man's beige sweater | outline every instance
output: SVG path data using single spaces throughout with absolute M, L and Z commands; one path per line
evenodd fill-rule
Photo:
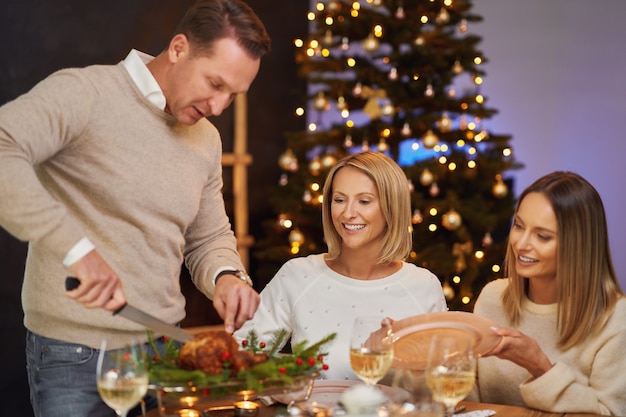
M 183 256 L 197 286 L 210 298 L 213 290 L 212 278 L 220 267 L 242 267 L 222 197 L 221 142 L 216 128 L 205 119 L 190 127 L 177 124 L 172 117 L 150 104 L 136 87 L 123 66 L 96 66 L 58 71 L 40 83 L 28 93 L 0 108 L 0 225 L 19 239 L 30 242 L 22 294 L 26 328 L 43 336 L 99 347 L 103 336 L 116 338 L 113 345 L 120 345 L 132 337 L 145 337 L 144 327 L 100 309 L 87 309 L 81 304 L 64 296 L 64 282 L 70 271 L 61 263 L 69 250 L 83 237 L 90 238 L 99 252 L 121 277 L 128 302 L 171 323 L 178 323 L 184 316 L 185 301 L 179 288 L 179 277 Z

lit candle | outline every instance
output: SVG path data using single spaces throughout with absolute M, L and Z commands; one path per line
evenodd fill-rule
M 198 401 L 198 397 L 192 396 L 184 396 L 186 397 L 181 397 L 179 401 L 180 401 L 183 406 L 190 407 L 194 407 L 194 406 Z
M 180 417 L 200 417 L 201 415 L 201 413 L 199 411 L 191 409 L 182 409 L 176 412 Z
M 252 401 L 239 401 L 234 403 L 235 415 L 239 417 L 250 417 L 255 416 L 258 412 L 259 406 L 260 405 Z

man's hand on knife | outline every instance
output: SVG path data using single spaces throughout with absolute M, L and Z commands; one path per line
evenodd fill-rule
M 65 292 L 68 297 L 77 301 L 89 308 L 103 308 L 108 311 L 114 311 L 123 306 L 126 302 L 120 279 L 114 271 L 98 253 L 96 250 L 93 250 L 69 267 L 74 275 L 80 280 L 80 285 L 75 289 Z

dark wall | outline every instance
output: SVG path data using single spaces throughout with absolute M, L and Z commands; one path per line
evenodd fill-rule
M 0 105 L 25 92 L 50 73 L 61 68 L 94 64 L 114 64 L 123 59 L 132 47 L 154 55 L 164 48 L 178 20 L 192 0 L 110 0 L 103 2 L 76 0 L 0 0 Z M 249 170 L 250 229 L 253 236 L 261 232 L 259 226 L 264 218 L 274 215 L 265 198 L 266 189 L 277 181 L 279 174 L 277 158 L 284 149 L 283 131 L 302 129 L 302 124 L 291 116 L 302 88 L 296 78 L 296 69 L 293 57 L 293 39 L 305 34 L 307 2 L 272 0 L 247 0 L 267 26 L 273 41 L 273 52 L 263 59 L 260 72 L 248 95 L 249 113 L 249 151 L 255 160 Z M 0 228 L 0 312 L 2 316 L 0 327 L 0 402 L 3 406 L 2 415 L 18 415 L 26 417 L 31 415 L 26 378 L 24 355 L 24 330 L 20 298 L 26 243 L 18 241 Z M 188 324 L 207 324 L 215 321 L 216 317 L 210 305 L 192 289 L 183 273 L 181 280 L 188 298 Z M 232 145 L 232 112 L 227 112 L 214 121 L 222 133 L 226 152 Z M 226 186 L 225 197 L 228 202 L 229 194 Z M 259 277 L 262 282 L 270 277 Z M 251 268 L 254 277 L 254 263 Z

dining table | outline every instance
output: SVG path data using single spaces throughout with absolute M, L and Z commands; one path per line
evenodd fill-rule
M 495 416 L 512 417 L 598 417 L 602 415 L 598 414 L 578 413 L 553 413 L 524 407 L 508 405 L 471 402 L 467 401 L 463 401 L 459 404 L 466 406 L 465 412 L 480 410 L 492 410 L 496 412 Z
M 491 410 L 495 411 L 494 416 L 499 417 L 600 417 L 600 414 L 577 413 L 552 413 L 524 407 L 498 404 L 484 403 L 466 401 L 462 401 L 459 405 L 466 408 L 458 415 L 463 417 L 463 413 L 467 413 L 472 411 Z M 285 405 L 275 404 L 268 406 L 259 403 L 260 407 L 258 413 L 253 417 L 265 417 L 288 416 Z M 235 417 L 234 409 L 230 409 L 226 407 L 221 407 L 218 405 L 215 411 L 205 413 L 205 415 L 194 417 Z M 158 409 L 154 409 L 146 413 L 146 417 L 162 417 Z
M 494 416 L 499 417 L 600 417 L 600 414 L 586 413 L 553 413 L 525 407 L 508 405 L 465 401 L 461 401 L 458 406 L 462 406 L 466 409 L 454 416 L 463 417 L 463 413 L 468 413 L 472 411 L 491 410 L 495 412 Z M 276 403 L 269 405 L 265 405 L 261 402 L 257 401 L 259 406 L 257 415 L 236 416 L 232 406 L 232 401 L 222 400 L 215 402 L 214 410 L 206 412 L 202 415 L 193 414 L 185 416 L 179 415 L 181 417 L 277 417 L 281 416 L 286 417 L 290 417 L 284 404 Z M 197 334 L 206 331 L 223 329 L 222 325 L 216 326 L 203 326 L 185 329 Z M 163 417 L 158 408 L 146 412 L 145 417 Z

